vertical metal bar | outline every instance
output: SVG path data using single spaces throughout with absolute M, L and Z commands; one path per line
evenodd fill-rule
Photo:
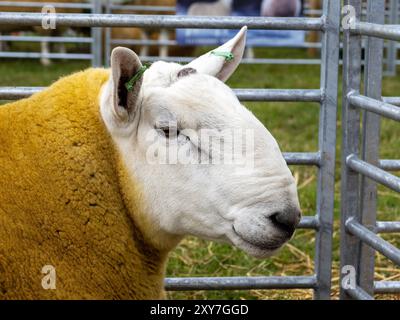
M 325 0 L 323 4 L 323 15 L 325 22 L 325 28 L 322 40 L 321 64 L 321 86 L 324 96 L 321 106 L 320 120 L 319 125 L 319 145 L 321 156 L 321 166 L 318 175 L 317 214 L 320 225 L 316 238 L 315 268 L 318 282 L 318 285 L 314 292 L 314 299 L 330 299 L 331 285 L 332 253 L 333 220 L 334 200 L 335 176 L 336 132 L 338 81 L 340 37 L 340 1 L 333 1 Z
M 364 95 L 378 100 L 382 100 L 382 75 L 383 51 L 384 41 L 378 38 L 368 37 L 366 42 L 364 82 Z M 363 112 L 362 153 L 362 159 L 371 164 L 378 166 L 379 160 L 380 119 L 380 116 L 370 112 Z M 361 180 L 361 223 L 367 228 L 371 230 L 375 229 L 376 222 L 377 202 L 377 184 L 372 180 L 362 175 Z M 360 250 L 359 275 L 359 286 L 370 295 L 374 295 L 374 270 L 375 250 L 362 243 Z M 385 24 L 385 0 L 368 0 L 367 18 L 368 22 L 381 24 Z
M 341 217 L 340 260 L 340 270 L 344 270 L 344 266 L 352 266 L 358 273 L 358 260 L 360 245 L 360 241 L 349 233 L 346 230 L 345 222 L 352 217 L 359 222 L 359 175 L 346 166 L 346 158 L 351 154 L 359 154 L 360 114 L 359 110 L 351 107 L 348 98 L 348 94 L 353 91 L 359 92 L 361 83 L 361 75 L 362 37 L 351 33 L 349 28 L 344 28 L 343 43 L 343 95 L 342 118 L 342 151 L 341 198 Z M 345 0 L 344 5 L 352 7 L 355 11 L 355 19 L 360 20 L 362 11 L 362 0 Z M 341 273 L 340 287 L 340 299 L 351 299 L 342 285 L 343 278 L 345 275 Z
M 91 33 L 92 41 L 91 45 L 92 61 L 92 66 L 94 67 L 98 67 L 102 65 L 102 29 L 98 27 L 93 27 L 95 28 L 91 28 Z M 91 0 L 92 4 L 92 13 L 97 14 L 103 13 L 102 12 L 102 2 L 97 0 Z
M 397 57 L 397 42 L 393 41 L 389 41 L 388 43 L 387 54 L 387 62 L 386 66 L 385 75 L 391 76 L 395 76 L 396 74 L 397 67 L 396 63 Z M 389 23 L 394 25 L 399 23 L 399 8 L 400 0 L 390 0 L 389 3 Z
M 107 27 L 106 29 L 105 27 L 105 66 L 108 67 L 110 66 L 111 46 L 111 28 Z M 105 4 L 105 8 L 106 14 L 110 14 L 112 10 L 111 8 L 112 2 L 112 0 L 106 0 Z

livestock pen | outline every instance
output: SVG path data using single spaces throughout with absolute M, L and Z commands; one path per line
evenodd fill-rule
M 267 80 L 276 89 L 255 88 L 235 89 L 236 93 L 241 100 L 250 102 L 250 108 L 255 108 L 256 114 L 260 114 L 261 102 L 272 102 L 284 108 L 290 108 L 287 103 L 299 103 L 306 108 L 318 103 L 320 106 L 317 150 L 284 154 L 288 164 L 313 166 L 317 171 L 317 185 L 311 184 L 316 190 L 307 192 L 315 194 L 315 215 L 312 211 L 306 212 L 300 227 L 315 232 L 315 261 L 313 274 L 290 276 L 213 277 L 169 278 L 166 283 L 167 290 L 175 291 L 188 290 L 249 290 L 278 289 L 313 289 L 315 299 L 328 299 L 331 295 L 332 260 L 334 228 L 335 164 L 337 147 L 336 138 L 338 98 L 339 59 L 340 39 L 341 7 L 339 2 L 325 1 L 321 18 L 220 18 L 216 19 L 197 17 L 177 18 L 173 16 L 140 16 L 128 15 L 121 17 L 114 15 L 58 15 L 57 24 L 68 26 L 111 27 L 116 26 L 157 27 L 224 28 L 238 28 L 243 25 L 257 29 L 278 29 L 311 30 L 321 33 L 321 69 L 319 82 L 314 77 L 312 82 L 315 87 L 308 89 L 283 89 Z M 22 25 L 40 25 L 41 19 L 40 15 L 30 14 L 21 15 L 3 14 L 0 17 L 0 24 L 15 23 Z M 16 99 L 26 97 L 42 88 L 36 87 L 1 87 L 0 92 L 0 99 Z M 242 86 L 250 86 L 252 77 L 248 77 L 250 84 L 241 80 L 247 76 L 243 71 L 235 82 Z M 183 253 L 186 244 L 186 251 L 191 249 L 190 239 L 178 252 Z M 258 73 L 250 65 L 246 70 L 251 71 L 259 77 L 263 77 L 263 73 Z M 286 143 L 293 148 L 303 148 L 299 145 Z M 272 104 L 268 104 L 269 110 L 278 110 Z M 387 102 L 396 102 L 397 98 L 387 98 Z M 295 238 L 293 243 L 301 245 Z M 175 259 L 179 260 L 178 254 L 174 254 Z M 309 74 L 301 68 L 297 70 Z M 309 125 L 315 129 L 316 123 Z M 382 59 L 382 52 L 377 55 Z M 260 82 L 261 88 L 266 84 Z M 375 72 L 374 77 L 380 77 Z M 394 79 L 396 89 L 398 85 Z M 294 82 L 287 82 L 294 86 Z M 308 84 L 302 82 L 306 88 Z M 297 248 L 291 247 L 294 252 Z M 385 159 L 383 163 L 389 164 Z

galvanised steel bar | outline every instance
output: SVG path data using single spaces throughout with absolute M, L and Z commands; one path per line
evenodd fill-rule
M 94 27 L 90 29 L 92 40 L 91 46 L 92 62 L 92 66 L 94 67 L 98 67 L 102 66 L 102 50 L 103 46 L 102 41 L 102 29 L 98 27 Z M 92 13 L 93 14 L 101 14 L 102 12 L 102 2 L 97 0 L 91 0 L 92 8 L 91 7 Z
M 301 90 L 286 89 L 288 90 L 280 89 L 234 89 L 234 91 L 240 100 L 245 101 L 264 101 L 277 102 L 284 101 L 289 102 L 293 101 L 316 102 L 320 102 L 322 98 L 321 90 Z M 45 87 L 0 87 L 0 99 L 11 100 L 27 97 L 36 92 L 42 91 Z M 313 164 L 319 163 L 319 157 L 313 154 L 310 160 Z
M 5 100 L 15 100 L 29 97 L 30 96 L 35 93 L 39 92 L 45 89 L 45 87 L 0 87 L 0 99 Z
M 340 38 L 341 6 L 340 1 L 324 1 L 323 6 L 323 18 L 325 21 L 325 31 L 322 37 L 321 64 L 321 87 L 324 95 L 321 107 L 319 125 L 319 146 L 321 157 L 321 165 L 318 175 L 317 202 L 317 216 L 319 220 L 320 227 L 316 237 L 315 262 L 315 270 L 318 282 L 318 286 L 314 291 L 314 299 L 330 299 L 331 287 L 332 257 L 333 220 L 334 200 L 335 172 L 336 136 L 336 127 L 338 99 L 338 85 Z
M 376 281 L 374 284 L 374 289 L 375 293 L 400 293 L 400 281 Z
M 383 159 L 385 160 L 380 160 L 379 165 L 380 169 L 387 171 L 400 171 L 400 160 L 391 160 Z
M 359 159 L 355 154 L 348 156 L 346 163 L 349 168 L 350 168 L 354 171 L 366 176 L 375 181 L 395 191 L 400 193 L 400 178 L 385 171 L 377 167 Z
M 0 58 L 27 58 L 25 59 L 34 58 L 41 58 L 43 57 L 53 59 L 64 59 L 85 60 L 91 60 L 93 56 L 92 54 L 80 53 L 49 53 L 43 54 L 40 52 L 0 52 Z
M 359 268 L 359 251 L 360 243 L 359 239 L 346 232 L 345 221 L 352 217 L 359 219 L 360 208 L 359 193 L 359 175 L 346 165 L 346 158 L 351 154 L 358 154 L 360 144 L 359 140 L 360 130 L 360 114 L 359 110 L 352 108 L 348 99 L 348 93 L 354 91 L 359 91 L 361 83 L 361 71 L 362 61 L 361 57 L 362 49 L 362 38 L 357 34 L 350 32 L 349 28 L 344 29 L 343 46 L 343 97 L 342 120 L 342 154 L 341 193 L 341 205 L 340 270 L 349 265 L 354 267 L 357 272 Z M 344 5 L 354 7 L 357 21 L 361 18 L 362 0 L 345 0 Z M 352 299 L 353 297 L 342 287 L 340 287 L 340 299 Z M 341 272 L 341 284 L 344 276 Z
M 380 221 L 376 222 L 376 227 L 375 229 L 376 233 L 400 233 L 400 222 L 391 222 L 393 221 L 387 222 Z
M 321 158 L 319 153 L 283 153 L 283 155 L 288 165 L 301 165 L 316 166 L 320 166 L 321 164 Z
M 396 63 L 398 50 L 397 49 L 397 43 L 393 41 L 388 42 L 387 55 L 387 61 L 386 66 L 385 75 L 391 76 L 395 76 L 397 72 L 397 67 Z M 390 24 L 395 25 L 399 23 L 399 15 L 400 1 L 398 0 L 390 0 L 389 3 L 389 22 Z
M 393 105 L 400 106 L 400 97 L 384 97 L 383 100 L 385 102 Z
M 321 102 L 323 98 L 323 94 L 321 90 L 297 89 L 238 89 L 234 89 L 234 91 L 240 100 L 245 101 L 268 101 L 272 101 L 293 102 Z
M 357 287 L 353 289 L 347 289 L 345 290 L 348 295 L 352 298 L 356 300 L 374 300 L 374 297 L 369 294 L 360 287 L 359 286 L 355 286 Z
M 41 8 L 45 5 L 49 5 L 52 6 L 57 9 L 57 8 L 76 9 L 91 9 L 92 5 L 88 3 L 68 3 L 67 1 L 63 2 L 52 2 L 50 1 L 45 3 L 41 2 L 34 2 L 14 1 L 1 1 L 0 4 L 0 10 L 1 12 L 1 7 L 20 7 Z
M 61 37 L 53 36 L 55 37 L 41 36 L 0 36 L 0 41 L 26 42 L 41 42 L 46 41 L 44 42 L 63 43 L 91 43 L 92 39 L 88 37 Z
M 228 277 L 218 278 L 208 277 L 174 278 L 167 278 L 165 281 L 165 289 L 169 291 L 180 291 L 203 290 L 237 290 L 260 289 L 311 289 L 315 288 L 317 284 L 317 280 L 315 276 L 290 276 L 280 277 L 273 276 L 269 277 Z
M 351 218 L 346 221 L 345 226 L 346 224 L 346 230 L 356 236 L 365 243 L 389 259 L 393 262 L 400 266 L 400 250 L 388 242 L 384 240 L 373 232 L 354 220 L 355 219 Z
M 148 15 L 100 14 L 57 14 L 57 18 L 56 22 L 57 26 L 92 27 L 132 27 L 155 28 L 161 27 L 168 28 L 199 28 L 222 29 L 239 29 L 245 25 L 250 29 L 292 30 L 304 30 L 323 31 L 325 27 L 323 18 L 286 18 L 264 17 L 199 16 Z M 43 18 L 47 16 L 40 13 L 0 13 L 0 25 L 37 26 L 41 26 Z
M 174 40 L 161 40 L 141 39 L 117 39 L 113 38 L 115 39 L 110 40 L 110 43 L 114 45 L 132 45 L 153 46 L 177 46 L 179 45 L 178 41 Z
M 319 224 L 319 220 L 314 216 L 303 216 L 299 224 L 298 228 L 303 229 L 310 229 L 319 230 L 320 225 Z
M 379 102 L 382 95 L 382 75 L 383 57 L 384 41 L 378 38 L 368 37 L 366 42 L 365 55 L 364 88 L 365 99 L 361 105 L 365 106 L 372 100 L 377 102 L 380 106 L 385 104 Z M 377 167 L 379 161 L 380 131 L 380 116 L 373 113 L 364 111 L 362 118 L 363 123 L 362 128 L 362 138 L 361 156 L 363 160 Z M 366 227 L 372 229 L 376 224 L 377 200 L 377 186 L 376 182 L 362 175 L 361 178 L 361 187 L 360 191 L 361 211 L 360 223 Z M 360 249 L 360 258 L 358 274 L 359 278 L 358 285 L 371 296 L 374 294 L 373 283 L 374 279 L 375 257 L 375 253 L 373 249 L 362 243 Z M 385 24 L 385 0 L 367 0 L 367 19 L 369 23 Z M 353 104 L 350 96 L 350 103 Z
M 352 106 L 358 107 L 370 112 L 377 114 L 396 121 L 400 121 L 400 107 L 384 102 L 362 95 L 354 93 L 350 93 L 348 98 Z
M 354 28 L 350 31 L 355 34 L 367 36 L 375 37 L 388 40 L 400 41 L 400 25 L 385 25 L 373 23 L 363 22 L 356 22 Z
M 111 4 L 109 9 L 116 10 L 129 10 L 136 11 L 157 12 L 166 12 L 175 13 L 175 11 L 176 11 L 174 6 L 163 6 L 143 5 L 125 5 Z
M 111 44 L 116 45 L 135 45 L 158 46 L 177 46 L 180 44 L 175 40 L 166 40 L 136 39 L 115 39 L 115 38 L 110 41 Z M 288 48 L 321 48 L 321 43 L 297 43 L 281 45 L 281 44 L 268 43 L 262 47 L 271 48 L 283 48 L 281 47 Z
M 285 65 L 289 64 L 296 65 L 320 65 L 322 60 L 316 59 L 276 59 L 254 58 L 243 58 L 241 62 L 243 64 L 281 64 Z M 162 60 L 167 62 L 188 63 L 194 59 L 191 57 L 169 57 L 163 57 Z M 161 57 L 153 56 L 140 56 L 140 59 L 145 62 L 152 62 L 159 61 Z
M 112 35 L 111 32 L 111 28 L 107 27 L 105 29 L 105 52 L 104 50 L 105 58 L 105 66 L 108 67 L 110 66 L 111 49 L 111 44 L 112 38 L 111 40 Z M 112 0 L 106 0 L 105 3 L 105 13 L 107 14 L 111 14 L 112 12 L 111 8 L 112 2 Z

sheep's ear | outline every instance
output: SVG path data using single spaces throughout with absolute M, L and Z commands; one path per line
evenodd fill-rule
M 194 60 L 186 66 L 194 69 L 201 73 L 209 74 L 225 82 L 231 76 L 241 62 L 245 48 L 247 27 L 245 25 L 235 37 L 218 48 L 207 53 Z M 230 53 L 234 56 L 229 57 L 226 53 Z
M 139 71 L 142 67 L 140 60 L 136 54 L 130 49 L 122 47 L 117 47 L 112 51 L 111 58 L 112 90 L 114 110 L 118 117 L 122 120 L 127 120 L 132 119 L 133 116 L 137 107 L 139 94 L 142 82 L 142 77 L 139 77 L 134 83 L 132 87 L 129 91 L 126 85 Z

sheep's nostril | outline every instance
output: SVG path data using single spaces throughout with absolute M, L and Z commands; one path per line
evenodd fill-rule
M 285 232 L 290 236 L 293 234 L 298 223 L 299 217 L 298 213 L 294 214 L 286 212 L 277 212 L 269 216 L 270 221 L 278 228 Z

